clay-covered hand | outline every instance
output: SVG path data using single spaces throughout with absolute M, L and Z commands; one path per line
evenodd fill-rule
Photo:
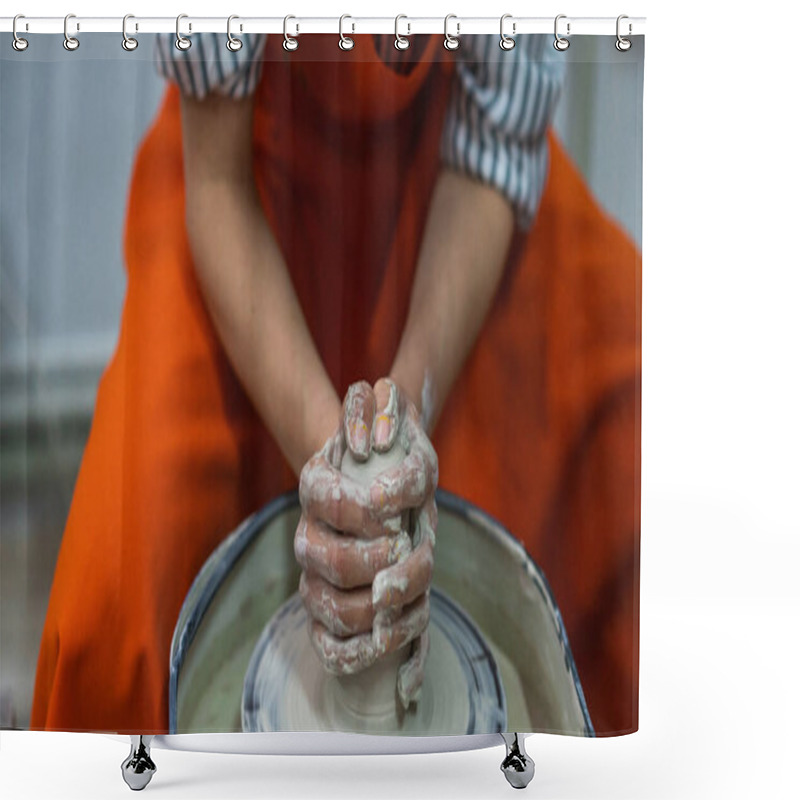
M 339 428 L 303 468 L 300 478 L 301 517 L 295 536 L 295 555 L 303 570 L 299 589 L 311 621 L 311 640 L 326 669 L 337 674 L 351 674 L 366 668 L 381 657 L 413 642 L 412 654 L 398 673 L 398 691 L 405 706 L 418 695 L 428 646 L 429 596 L 436 525 L 434 493 L 438 478 L 437 456 L 420 422 L 416 408 L 393 382 L 384 378 L 372 388 L 365 381 L 352 385 L 348 391 Z M 396 445 L 402 448 L 402 460 L 364 485 L 341 473 L 345 450 L 357 461 L 366 462 L 372 451 L 385 454 Z M 414 533 L 414 542 L 403 530 L 402 519 Z

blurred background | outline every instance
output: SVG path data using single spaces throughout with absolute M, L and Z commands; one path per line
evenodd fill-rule
M 122 232 L 129 178 L 138 143 L 152 120 L 164 88 L 152 62 L 152 37 L 143 36 L 135 53 L 123 52 L 117 34 L 90 34 L 83 38 L 79 54 L 65 53 L 59 36 L 35 36 L 24 58 L 6 46 L 0 52 L 0 403 L 0 727 L 27 728 L 39 642 L 60 540 L 93 410 L 97 382 L 115 346 L 126 279 L 122 259 Z M 604 208 L 641 245 L 641 94 L 643 45 L 624 55 L 615 51 L 613 37 L 580 37 L 562 54 L 569 65 L 554 127 Z

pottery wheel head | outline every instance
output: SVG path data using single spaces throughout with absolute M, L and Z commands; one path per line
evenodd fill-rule
M 275 614 L 266 626 L 254 649 L 245 678 L 242 699 L 242 728 L 246 732 L 295 731 L 334 731 L 378 734 L 451 735 L 504 732 L 506 725 L 506 700 L 498 668 L 491 651 L 475 625 L 461 608 L 436 588 L 431 588 L 430 644 L 421 696 L 415 706 L 404 712 L 398 702 L 394 708 L 378 708 L 372 713 L 360 712 L 343 702 L 340 679 L 325 672 L 311 644 L 307 629 L 307 616 L 299 594 L 294 594 Z

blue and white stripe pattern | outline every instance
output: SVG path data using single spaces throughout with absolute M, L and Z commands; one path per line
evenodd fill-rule
M 547 128 L 551 121 L 563 82 L 564 56 L 552 47 L 552 37 L 545 35 L 518 35 L 513 50 L 505 51 L 499 49 L 496 35 L 461 36 L 457 55 L 456 75 L 447 110 L 440 151 L 443 163 L 496 189 L 511 203 L 518 227 L 529 228 L 537 211 L 548 170 Z M 226 48 L 226 34 L 196 33 L 191 36 L 192 47 L 186 51 L 177 50 L 172 35 L 156 34 L 156 58 L 158 72 L 167 79 L 176 82 L 183 93 L 200 99 L 212 91 L 239 98 L 252 94 L 259 82 L 266 35 L 242 36 L 243 48 L 233 53 Z M 386 63 L 408 62 L 409 51 L 398 51 L 393 47 L 376 48 Z
M 520 227 L 529 227 L 538 207 L 547 174 L 548 158 L 546 130 L 552 118 L 563 80 L 563 56 L 552 47 L 552 37 L 544 35 L 521 35 L 516 37 L 516 45 L 511 51 L 501 51 L 494 35 L 462 36 L 456 71 L 459 78 L 453 87 L 441 145 L 441 154 L 444 162 L 502 191 L 513 207 Z
M 226 48 L 227 34 L 193 33 L 190 38 L 192 45 L 188 50 L 183 51 L 176 48 L 174 34 L 156 34 L 155 56 L 157 71 L 163 77 L 176 83 L 184 94 L 201 100 L 212 91 L 236 98 L 243 98 L 253 93 L 260 79 L 262 59 L 266 36 L 242 36 L 243 47 L 233 53 Z

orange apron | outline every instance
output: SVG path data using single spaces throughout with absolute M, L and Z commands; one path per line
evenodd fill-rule
M 94 416 L 60 550 L 40 647 L 30 729 L 168 733 L 168 670 L 172 632 L 189 585 L 213 549 L 242 519 L 296 481 L 234 375 L 205 308 L 195 276 L 185 227 L 179 94 L 171 85 L 137 156 L 131 184 L 125 241 L 128 282 L 117 349 L 100 382 Z M 500 290 L 477 343 L 442 413 L 434 441 L 440 460 L 440 485 L 483 507 L 519 537 L 546 573 L 560 606 L 597 734 L 624 732 L 637 728 L 640 336 L 640 258 L 632 242 L 599 208 L 558 142 L 550 136 L 550 175 L 533 229 L 516 234 Z M 335 36 L 304 38 L 302 58 L 282 53 L 279 37 L 269 37 L 254 123 L 254 166 L 266 215 L 281 246 L 314 340 L 340 397 L 357 378 L 372 381 L 388 373 L 401 335 L 427 210 L 438 169 L 438 147 L 453 69 L 435 36 L 427 40 L 425 54 L 408 74 L 399 75 L 372 51 L 358 60 L 337 49 Z

